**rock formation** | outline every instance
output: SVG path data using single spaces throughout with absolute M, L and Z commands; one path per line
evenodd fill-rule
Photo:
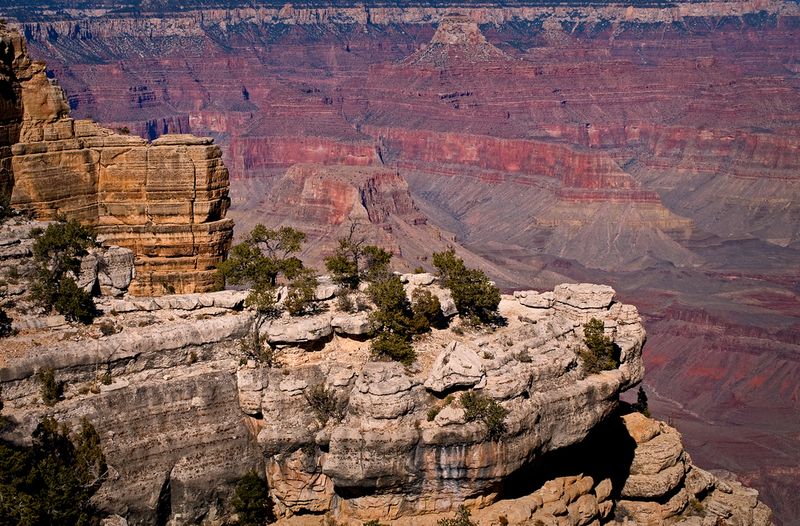
M 210 140 L 184 135 L 167 135 L 150 143 L 140 138 L 115 133 L 89 121 L 73 120 L 61 89 L 45 75 L 45 64 L 29 60 L 22 38 L 14 33 L 3 33 L 0 37 L 4 51 L 3 60 L 7 86 L 4 97 L 3 117 L 6 122 L 0 158 L 0 187 L 14 208 L 32 213 L 40 219 L 75 218 L 93 227 L 105 244 L 131 248 L 136 254 L 136 276 L 129 290 L 135 294 L 163 293 L 168 290 L 186 292 L 208 290 L 214 285 L 214 265 L 223 258 L 232 237 L 232 221 L 224 219 L 228 204 L 228 173 L 221 159 L 221 151 Z
M 62 83 L 75 118 L 90 118 L 147 137 L 191 131 L 216 137 L 232 175 L 232 217 L 251 225 L 263 209 L 281 204 L 267 195 L 295 162 L 379 166 L 400 175 L 430 228 L 415 245 L 422 248 L 440 230 L 446 243 L 457 243 L 504 288 L 549 289 L 565 281 L 610 282 L 625 302 L 636 304 L 648 322 L 647 385 L 654 414 L 671 420 L 682 430 L 687 448 L 701 465 L 732 470 L 745 477 L 786 522 L 800 516 L 800 424 L 795 417 L 800 409 L 800 297 L 798 293 L 798 114 L 798 4 L 792 1 L 592 2 L 458 2 L 433 1 L 400 6 L 396 2 L 258 3 L 204 1 L 189 6 L 170 1 L 125 0 L 114 12 L 57 0 L 34 0 L 4 11 L 28 38 L 31 52 L 47 61 Z M 470 63 L 470 55 L 451 53 L 445 66 L 403 64 L 426 49 L 455 9 L 465 19 L 461 34 L 484 46 L 471 23 L 507 58 Z M 374 230 L 409 268 L 426 265 L 422 251 L 395 242 L 427 228 L 403 229 L 390 218 L 391 234 L 378 225 Z M 339 237 L 337 226 L 317 225 L 314 231 Z
M 675 430 L 635 413 L 620 418 L 619 394 L 643 380 L 642 349 L 646 335 L 636 308 L 617 302 L 612 288 L 585 284 L 561 285 L 551 292 L 503 296 L 499 310 L 507 323 L 489 332 L 438 329 L 414 342 L 419 359 L 410 367 L 369 357 L 369 312 L 340 312 L 332 299 L 334 291 L 323 281 L 316 296 L 327 299 L 317 314 L 296 318 L 284 314 L 259 326 L 275 357 L 272 368 L 243 354 L 238 341 L 252 331 L 255 315 L 243 306 L 246 290 L 146 298 L 101 298 L 97 305 L 104 314 L 96 324 L 78 331 L 62 322 L 37 327 L 24 313 L 13 311 L 19 333 L 5 339 L 0 371 L 5 416 L 15 424 L 3 439 L 23 440 L 43 414 L 71 424 L 86 416 L 96 425 L 109 465 L 109 476 L 93 500 L 100 509 L 134 525 L 163 521 L 214 524 L 230 516 L 229 498 L 235 481 L 254 467 L 267 478 L 280 525 L 319 524 L 326 519 L 357 526 L 369 518 L 396 525 L 431 525 L 466 503 L 479 525 L 567 524 L 571 526 L 605 523 L 622 513 L 646 524 L 708 524 L 718 516 L 734 524 L 767 525 L 771 515 L 752 489 L 722 481 L 692 465 Z M 600 319 L 621 353 L 617 369 L 587 374 L 576 351 L 583 345 L 582 324 L 592 318 Z M 508 411 L 501 436 L 490 439 L 484 422 L 467 420 L 460 393 L 478 391 Z M 47 366 L 66 384 L 65 398 L 52 407 L 41 404 L 35 372 Z M 439 296 L 446 316 L 456 315 L 450 296 L 429 273 L 400 276 L 408 291 L 422 287 Z M 25 236 L 18 226 L 6 225 L 0 247 L 25 247 Z M 318 407 L 309 393 L 320 386 L 337 401 L 335 409 Z M 12 263 L 25 266 L 24 250 L 18 249 Z M 9 251 L 0 253 L 2 268 L 12 264 Z

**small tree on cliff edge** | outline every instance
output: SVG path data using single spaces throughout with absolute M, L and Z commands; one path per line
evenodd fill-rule
M 601 371 L 614 369 L 619 366 L 619 348 L 609 337 L 604 334 L 604 324 L 602 320 L 593 318 L 583 325 L 584 333 L 584 341 L 586 345 L 586 350 L 581 350 L 579 354 L 583 360 L 584 370 L 587 374 L 593 374 Z
M 45 230 L 35 229 L 31 232 L 36 239 L 33 246 L 33 254 L 36 267 L 31 290 L 32 299 L 38 304 L 48 310 L 54 309 L 70 321 L 91 322 L 96 312 L 94 304 L 90 294 L 79 287 L 74 278 L 80 273 L 81 257 L 87 254 L 87 249 L 95 245 L 95 238 L 91 231 L 82 226 L 75 220 L 51 223 Z
M 303 263 L 293 255 L 300 251 L 307 235 L 291 227 L 282 227 L 277 230 L 269 229 L 259 223 L 243 242 L 236 245 L 231 249 L 228 259 L 218 265 L 217 273 L 228 284 L 249 286 L 251 291 L 246 300 L 247 304 L 256 310 L 257 315 L 251 335 L 242 342 L 245 354 L 257 358 L 272 355 L 264 352 L 260 329 L 265 320 L 276 315 L 277 285 L 279 276 L 289 279 L 288 296 L 285 304 L 291 315 L 303 314 L 314 305 L 317 282 L 316 275 L 311 269 L 304 268 Z
M 493 323 L 499 319 L 498 307 L 501 299 L 499 289 L 491 283 L 483 271 L 466 267 L 463 260 L 455 255 L 455 251 L 452 248 L 444 252 L 433 254 L 433 263 L 437 270 L 442 284 L 450 290 L 455 304 L 459 314 L 474 323 Z
M 300 260 L 293 255 L 299 252 L 306 237 L 305 233 L 290 227 L 282 227 L 277 230 L 269 229 L 259 223 L 243 242 L 236 245 L 231 249 L 228 259 L 218 265 L 218 273 L 228 283 L 234 285 L 245 285 L 251 287 L 252 291 L 246 302 L 255 308 L 260 315 L 268 316 L 274 312 L 276 297 L 276 287 L 279 276 L 282 275 L 290 280 L 301 277 L 306 283 L 310 276 Z
M 348 237 L 339 239 L 339 244 L 334 254 L 324 259 L 326 267 L 335 283 L 353 290 L 363 281 L 375 282 L 385 278 L 389 272 L 389 265 L 393 254 L 377 246 L 367 245 L 365 239 L 356 235 L 358 223 L 353 222 L 350 226 Z

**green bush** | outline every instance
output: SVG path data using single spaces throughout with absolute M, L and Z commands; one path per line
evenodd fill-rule
M 346 402 L 338 397 L 334 389 L 327 389 L 323 383 L 309 387 L 304 393 L 304 397 L 315 414 L 321 425 L 325 426 L 330 420 L 341 421 L 344 417 L 346 406 Z
M 468 269 L 461 258 L 456 257 L 454 249 L 450 249 L 444 252 L 433 254 L 433 263 L 437 270 L 443 285 L 450 290 L 456 307 L 461 315 L 472 323 L 479 324 L 496 323 L 499 319 L 498 307 L 501 299 L 499 289 L 491 283 L 483 271 L 476 269 Z
M 243 526 L 260 526 L 267 522 L 271 522 L 275 520 L 269 495 L 269 490 L 266 481 L 259 477 L 255 471 L 250 471 L 238 481 L 231 503 L 238 516 L 238 525 Z
M 416 353 L 413 347 L 407 338 L 395 333 L 383 332 L 373 339 L 371 349 L 373 355 L 379 358 L 385 358 L 399 362 L 405 365 L 411 365 L 416 359 Z
M 451 519 L 442 519 L 436 522 L 438 526 L 477 526 L 471 519 L 471 514 L 465 505 L 461 505 L 456 513 L 456 517 Z
M 70 277 L 63 277 L 60 284 L 56 300 L 54 306 L 56 311 L 65 316 L 68 321 L 79 322 L 86 324 L 91 324 L 97 312 L 92 296 L 87 292 L 78 286 L 76 282 Z
M 55 524 L 68 526 L 97 524 L 100 516 L 90 503 L 90 498 L 97 490 L 105 479 L 106 463 L 100 444 L 99 436 L 93 426 L 84 418 L 79 432 L 70 437 L 68 428 L 45 416 L 33 433 L 31 446 L 21 446 L 0 440 L 0 524 L 7 525 L 16 524 L 33 526 Z
M 392 275 L 383 280 L 372 283 L 367 290 L 367 294 L 374 304 L 376 308 L 370 316 L 377 331 L 382 332 L 392 332 L 403 336 L 409 339 L 413 333 L 413 312 L 402 283 L 397 275 Z
M 35 269 L 31 291 L 32 299 L 42 307 L 63 314 L 70 321 L 78 321 L 90 324 L 96 314 L 96 310 L 90 294 L 79 287 L 73 277 L 80 273 L 80 258 L 87 254 L 87 249 L 95 244 L 95 238 L 91 231 L 81 225 L 75 219 L 67 222 L 61 221 L 49 225 L 46 230 L 36 229 L 32 232 L 36 239 L 33 246 Z
M 45 405 L 52 406 L 63 399 L 63 394 L 64 386 L 63 382 L 58 382 L 55 378 L 53 368 L 46 368 L 44 369 L 39 369 L 36 374 L 36 377 L 40 385 L 40 393 L 42 401 Z
M 584 342 L 587 349 L 582 349 L 579 353 L 583 362 L 584 370 L 587 374 L 594 374 L 602 371 L 616 369 L 619 365 L 619 349 L 609 337 L 605 336 L 604 331 L 604 322 L 595 318 L 593 318 L 584 325 Z
M 447 321 L 442 312 L 441 308 L 441 304 L 437 296 L 426 289 L 418 288 L 413 291 L 412 296 L 413 325 L 416 333 L 420 333 L 428 331 L 431 327 L 442 328 L 446 325 Z
M 461 395 L 461 403 L 465 411 L 465 419 L 469 422 L 479 420 L 483 422 L 487 429 L 487 435 L 490 440 L 498 440 L 505 434 L 506 430 L 505 419 L 509 412 L 492 398 L 474 391 L 467 391 Z
M 379 358 L 391 359 L 409 366 L 416 358 L 416 354 L 411 343 L 413 336 L 419 332 L 421 327 L 416 323 L 412 306 L 407 297 L 403 285 L 398 276 L 394 275 L 389 275 L 383 279 L 372 283 L 367 290 L 367 294 L 375 305 L 376 309 L 371 313 L 370 318 L 378 336 L 373 339 L 371 346 L 373 355 Z
M 313 270 L 304 268 L 297 272 L 290 282 L 288 288 L 287 296 L 285 300 L 284 305 L 289 313 L 294 316 L 301 315 L 305 313 L 313 311 L 316 305 L 316 292 L 318 284 L 318 280 L 316 274 Z
M 379 247 L 365 244 L 365 238 L 356 238 L 355 231 L 357 224 L 352 224 L 348 238 L 340 238 L 338 246 L 333 255 L 324 259 L 325 265 L 334 283 L 353 290 L 363 281 L 374 282 L 385 278 L 389 273 L 389 266 L 392 254 Z
M 4 309 L 0 308 L 0 338 L 10 336 L 13 332 L 13 326 L 12 319 L 8 315 Z

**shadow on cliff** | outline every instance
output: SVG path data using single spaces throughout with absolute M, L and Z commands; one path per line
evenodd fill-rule
M 611 480 L 613 488 L 611 498 L 616 500 L 629 474 L 636 445 L 623 423 L 621 416 L 629 412 L 629 408 L 623 406 L 618 411 L 592 430 L 584 440 L 574 445 L 545 454 L 517 471 L 506 479 L 498 499 L 512 499 L 528 495 L 542 487 L 545 482 L 555 478 L 581 474 L 591 476 L 596 483 L 606 478 Z

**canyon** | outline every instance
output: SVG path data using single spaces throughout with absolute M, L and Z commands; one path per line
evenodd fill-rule
M 180 11 L 170 2 L 48 10 L 59 2 L 3 9 L 63 86 L 73 116 L 132 133 L 114 140 L 169 140 L 169 134 L 191 133 L 213 137 L 230 172 L 231 217 L 242 235 L 255 223 L 298 225 L 315 241 L 306 257 L 318 263 L 355 220 L 367 238 L 392 250 L 404 270 L 430 266 L 427 254 L 452 244 L 471 265 L 483 267 L 504 289 L 549 289 L 564 281 L 612 283 L 623 301 L 639 306 L 650 338 L 643 357 L 653 412 L 680 428 L 688 451 L 701 466 L 733 470 L 760 491 L 781 524 L 798 524 L 800 465 L 798 436 L 800 329 L 800 134 L 799 7 L 793 2 L 733 2 L 651 3 L 635 7 L 599 2 L 548 4 L 505 2 L 496 6 L 423 2 L 409 6 L 349 3 L 245 6 L 200 2 Z

